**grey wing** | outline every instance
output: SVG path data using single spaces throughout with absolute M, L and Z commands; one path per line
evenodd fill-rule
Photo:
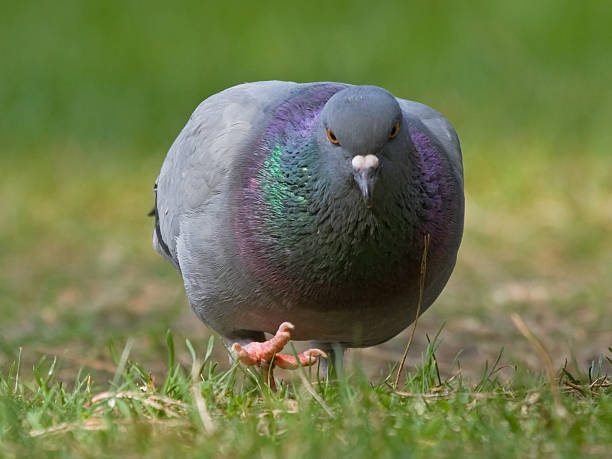
M 461 186 L 463 187 L 463 174 L 462 155 L 458 137 L 453 127 L 442 114 L 426 105 L 416 102 L 397 98 L 405 117 L 418 119 L 423 124 L 442 147 L 448 156 L 451 165 Z
M 225 189 L 228 176 L 236 157 L 243 152 L 254 131 L 262 122 L 270 105 L 287 96 L 297 84 L 285 82 L 270 81 L 244 84 L 230 88 L 208 98 L 198 106 L 168 152 L 156 182 L 156 228 L 153 234 L 153 244 L 155 249 L 178 268 L 177 241 L 180 235 L 181 222 L 186 215 L 205 208 L 210 199 Z

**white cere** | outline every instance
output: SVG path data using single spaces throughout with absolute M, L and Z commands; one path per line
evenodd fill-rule
M 377 156 L 370 154 L 365 156 L 361 155 L 357 155 L 353 157 L 352 161 L 352 165 L 355 170 L 374 168 L 378 167 L 379 163 L 379 160 Z

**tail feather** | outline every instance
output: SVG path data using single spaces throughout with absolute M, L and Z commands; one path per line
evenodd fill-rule
M 155 232 L 159 246 L 159 247 L 169 259 L 172 259 L 172 256 L 168 247 L 162 237 L 161 232 L 159 217 L 159 213 L 157 207 L 157 181 L 154 186 L 155 202 L 153 209 L 149 212 L 148 216 L 155 216 Z

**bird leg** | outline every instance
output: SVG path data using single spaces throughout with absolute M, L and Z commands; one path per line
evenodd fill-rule
M 313 364 L 317 361 L 317 357 L 327 358 L 327 355 L 321 349 L 310 349 L 301 353 L 297 357 L 285 354 L 280 354 L 280 352 L 291 339 L 291 331 L 295 328 L 290 322 L 284 322 L 279 327 L 275 335 L 269 340 L 262 342 L 252 342 L 244 346 L 234 342 L 232 349 L 239 361 L 248 366 L 258 366 L 262 368 L 268 376 L 266 378 L 271 387 L 275 388 L 274 380 L 272 374 L 272 370 L 275 365 L 284 369 L 295 369 L 301 366 L 308 366 Z
M 313 345 L 322 350 L 326 353 L 327 357 L 326 359 L 320 362 L 319 370 L 320 372 L 319 376 L 323 379 L 331 378 L 333 379 L 339 377 L 343 371 L 343 357 L 346 349 L 339 343 L 335 343 L 313 342 Z

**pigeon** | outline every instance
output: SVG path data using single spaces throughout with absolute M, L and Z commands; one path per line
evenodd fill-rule
M 155 184 L 153 247 L 181 273 L 188 300 L 197 317 L 227 340 L 239 360 L 249 366 L 293 368 L 311 364 L 332 352 L 352 347 L 366 347 L 385 342 L 409 326 L 438 297 L 454 269 L 463 232 L 464 206 L 462 155 L 456 131 L 440 113 L 420 103 L 397 98 L 381 87 L 328 82 L 302 83 L 267 81 L 239 84 L 209 97 L 198 106 L 169 150 Z M 280 353 L 290 339 L 314 342 L 315 347 L 296 356 Z M 420 273 L 426 239 L 428 243 L 425 278 Z M 267 341 L 264 333 L 275 335 Z

